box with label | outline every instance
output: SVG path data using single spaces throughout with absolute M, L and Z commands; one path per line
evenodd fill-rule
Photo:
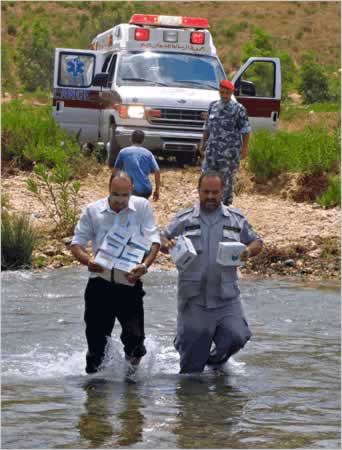
M 117 283 L 126 285 L 130 286 L 134 286 L 135 282 L 132 283 L 128 281 L 125 275 L 133 269 L 136 265 L 137 264 L 127 261 L 126 261 L 119 259 L 120 260 L 116 260 L 114 267 L 114 281 Z
M 128 241 L 131 236 L 131 231 L 130 231 L 126 228 L 119 226 L 116 225 L 110 229 L 106 236 L 110 241 L 114 241 L 122 245 L 126 245 Z
M 114 257 L 100 250 L 96 253 L 95 262 L 104 268 L 110 270 L 113 268 L 114 262 Z
M 239 242 L 220 242 L 218 248 L 217 257 L 216 262 L 224 266 L 239 266 L 241 263 L 240 256 L 242 252 L 247 248 L 243 243 Z
M 145 252 L 149 252 L 151 245 L 152 244 L 150 239 L 137 232 L 134 232 L 130 239 L 129 244 L 132 246 L 144 251 Z
M 130 245 L 126 245 L 122 253 L 120 258 L 128 261 L 137 264 L 141 263 L 145 254 L 143 250 L 136 248 Z
M 107 237 L 105 237 L 100 247 L 100 250 L 105 253 L 114 257 L 119 257 L 124 249 L 124 246 L 118 242 L 110 239 L 107 239 Z
M 193 262 L 197 255 L 197 253 L 190 239 L 184 236 L 179 236 L 177 239 L 176 245 L 169 250 L 169 252 L 173 261 L 179 269 L 184 269 Z

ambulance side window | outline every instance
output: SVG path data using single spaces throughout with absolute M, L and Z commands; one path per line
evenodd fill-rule
M 112 59 L 109 66 L 108 73 L 108 87 L 111 87 L 111 85 L 113 81 L 115 70 L 117 58 L 117 54 L 113 55 Z
M 60 55 L 59 65 L 58 82 L 59 86 L 74 87 L 88 87 L 91 85 L 95 68 L 95 56 L 92 54 L 78 54 L 66 52 L 61 52 Z
M 275 72 L 276 68 L 273 61 L 255 61 L 249 66 L 235 83 L 237 95 L 244 96 L 250 96 L 267 97 L 272 98 L 275 94 Z

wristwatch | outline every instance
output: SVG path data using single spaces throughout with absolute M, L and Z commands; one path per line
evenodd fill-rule
M 145 272 L 144 271 L 145 275 L 148 271 L 148 268 L 146 264 L 145 263 L 141 263 L 142 266 L 144 266 Z

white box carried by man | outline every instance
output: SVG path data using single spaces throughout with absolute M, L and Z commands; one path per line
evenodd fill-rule
M 105 269 L 110 270 L 114 269 L 114 273 L 113 276 L 116 283 L 132 286 L 135 284 L 128 281 L 126 275 L 138 264 L 142 262 L 145 254 L 150 250 L 151 242 L 149 239 L 137 232 L 133 232 L 123 227 L 114 226 L 107 234 L 104 238 L 99 250 L 94 260 Z
M 240 242 L 220 242 L 218 248 L 216 262 L 224 266 L 239 266 L 241 263 L 240 257 L 242 252 L 247 248 L 244 244 Z
M 169 252 L 174 263 L 176 264 L 177 268 L 182 270 L 186 268 L 196 257 L 197 253 L 190 239 L 182 235 L 177 238 L 176 245 L 169 250 Z

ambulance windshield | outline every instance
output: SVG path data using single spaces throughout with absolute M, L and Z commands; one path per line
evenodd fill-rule
M 199 89 L 218 89 L 220 80 L 225 78 L 224 72 L 217 58 L 209 56 L 202 56 L 189 54 L 148 52 L 134 52 L 121 55 L 117 79 L 117 85 L 150 85 L 184 87 L 193 87 Z

